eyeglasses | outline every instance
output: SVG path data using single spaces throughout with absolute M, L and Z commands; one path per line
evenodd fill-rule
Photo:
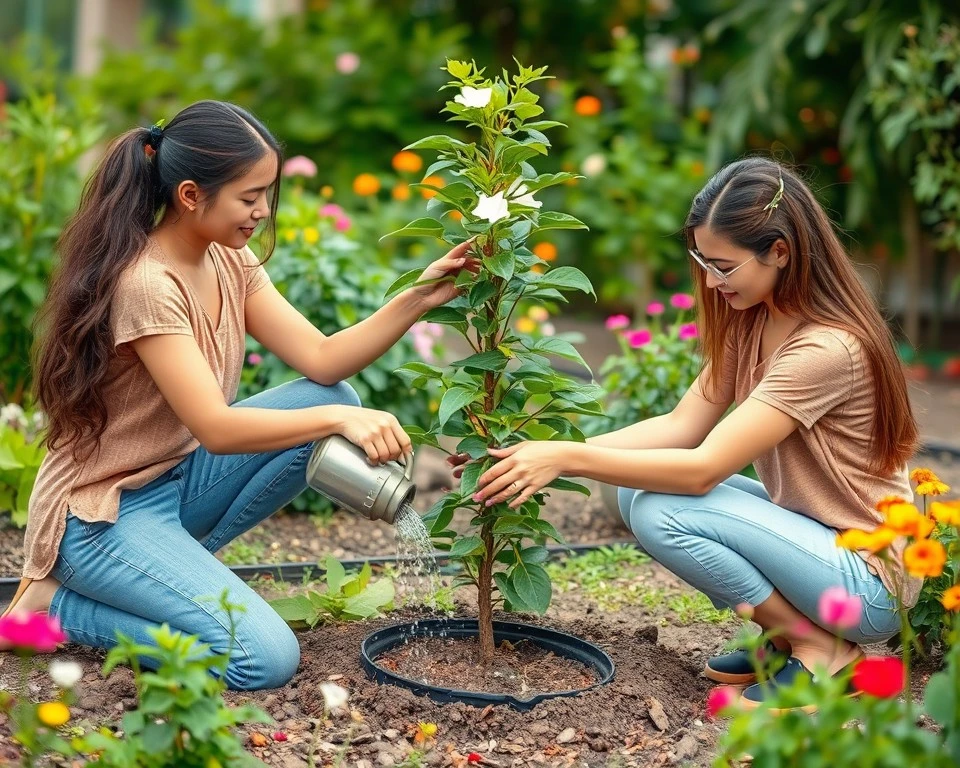
M 721 280 L 723 284 L 727 284 L 729 277 L 739 269 L 751 261 L 757 258 L 756 254 L 746 261 L 737 266 L 725 271 L 720 269 L 715 265 L 706 261 L 701 254 L 691 249 L 687 249 L 690 255 L 704 270 Z

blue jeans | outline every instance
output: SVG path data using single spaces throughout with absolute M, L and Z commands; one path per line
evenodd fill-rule
M 773 504 L 761 483 L 741 475 L 735 475 L 703 496 L 692 496 L 652 493 L 626 488 L 619 489 L 619 506 L 624 520 L 647 553 L 693 587 L 707 595 L 717 608 L 734 607 L 743 602 L 754 607 L 764 602 L 775 590 L 810 620 L 818 624 L 818 599 L 828 587 L 839 586 L 862 599 L 863 611 L 860 626 L 841 632 L 846 639 L 859 643 L 879 642 L 892 636 L 901 627 L 895 598 L 888 592 L 878 576 L 870 572 L 863 558 L 836 545 L 836 531 L 806 516 Z
M 294 633 L 272 608 L 213 554 L 239 535 L 252 528 L 306 489 L 305 470 L 313 442 L 283 450 L 251 454 L 213 455 L 200 446 L 176 466 L 142 488 L 121 492 L 118 521 L 88 523 L 68 513 L 66 529 L 52 574 L 62 583 L 50 605 L 50 614 L 58 618 L 70 642 L 106 649 L 115 645 L 117 630 L 140 644 L 155 645 L 147 631 L 165 623 L 210 645 L 213 653 L 225 653 L 229 647 L 229 622 L 215 600 L 226 588 L 230 602 L 245 605 L 246 611 L 238 615 L 237 633 L 224 679 L 229 688 L 251 690 L 282 686 L 293 677 L 299 665 L 300 649 Z M 325 386 L 300 378 L 230 406 L 290 409 L 336 404 L 359 405 L 359 398 L 347 383 Z

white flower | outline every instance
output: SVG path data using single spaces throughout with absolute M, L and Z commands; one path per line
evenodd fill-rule
M 25 429 L 28 424 L 25 414 L 21 406 L 15 403 L 11 403 L 0 407 L 0 424 L 5 424 L 15 429 Z
M 461 93 L 454 97 L 454 101 L 468 108 L 481 108 L 485 107 L 489 104 L 492 94 L 492 88 L 483 88 L 479 89 L 469 86 L 465 86 L 461 89 Z
M 601 154 L 592 154 L 586 157 L 581 165 L 581 169 L 584 175 L 588 177 L 595 176 L 601 174 L 606 168 L 607 163 L 605 157 Z
M 503 192 L 501 191 L 489 197 L 481 193 L 477 205 L 472 211 L 472 215 L 486 220 L 492 224 L 502 219 L 509 218 L 508 205 Z
M 81 665 L 75 662 L 58 660 L 54 660 L 49 664 L 48 673 L 50 677 L 60 688 L 65 689 L 71 688 L 82 678 L 83 672 Z
M 324 682 L 319 685 L 320 691 L 324 699 L 327 710 L 331 711 L 344 706 L 349 698 L 349 692 L 344 688 L 334 683 Z
M 554 336 L 556 332 L 555 326 L 549 322 L 541 324 L 540 331 L 543 336 Z
M 335 60 L 335 67 L 340 74 L 351 74 L 357 70 L 360 64 L 360 58 L 356 53 L 347 51 L 338 55 Z
M 517 204 L 535 208 L 540 208 L 543 202 L 537 201 L 533 198 L 533 193 L 528 193 L 528 189 L 526 185 L 522 183 L 518 177 L 510 186 L 507 191 L 507 196 L 511 204 Z

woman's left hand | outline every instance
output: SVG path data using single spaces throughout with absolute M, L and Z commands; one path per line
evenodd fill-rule
M 426 285 L 417 286 L 410 289 L 425 311 L 441 306 L 458 296 L 462 291 L 455 286 L 455 279 L 464 269 L 475 275 L 480 271 L 479 260 L 469 252 L 474 242 L 472 238 L 452 248 L 445 256 L 429 265 L 417 279 L 418 283 L 433 281 Z
M 489 449 L 489 454 L 500 460 L 479 478 L 476 492 L 472 498 L 488 507 L 515 497 L 508 506 L 514 510 L 563 473 L 565 452 L 568 444 L 564 441 L 527 441 L 502 449 Z

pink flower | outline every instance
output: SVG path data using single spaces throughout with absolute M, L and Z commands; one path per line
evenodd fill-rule
M 678 309 L 683 310 L 691 309 L 694 305 L 694 297 L 688 294 L 677 293 L 670 297 L 670 302 L 671 306 Z
M 327 203 L 319 208 L 319 216 L 327 216 L 336 217 L 344 214 L 342 207 L 334 203 Z
M 821 621 L 825 626 L 841 629 L 847 629 L 857 627 L 860 622 L 862 611 L 862 604 L 860 596 L 850 596 L 842 586 L 828 588 L 821 594 L 818 604 L 818 614 Z
M 29 613 L 25 614 L 10 614 L 0 619 L 0 638 L 9 642 L 16 649 L 23 650 L 33 653 L 49 653 L 55 651 L 58 645 L 66 640 L 58 619 L 41 613 Z
M 442 337 L 444 332 L 443 325 L 438 323 L 424 322 L 424 331 L 434 338 L 438 339 Z
M 733 705 L 737 700 L 738 694 L 736 689 L 728 686 L 720 686 L 712 689 L 708 695 L 706 705 L 707 716 L 713 719 L 725 709 Z
M 279 742 L 283 742 L 288 740 L 288 735 L 284 732 L 279 731 L 272 734 L 272 740 Z
M 638 330 L 625 332 L 624 336 L 627 340 L 629 345 L 633 348 L 639 348 L 649 343 L 652 339 L 652 334 L 647 328 Z
M 550 337 L 555 335 L 556 331 L 554 324 L 549 322 L 546 322 L 541 325 L 540 330 L 541 334 L 544 336 Z
M 748 620 L 752 619 L 754 612 L 753 606 L 745 602 L 741 602 L 735 606 L 734 611 L 741 619 Z
M 312 160 L 302 155 L 298 155 L 288 159 L 284 162 L 282 172 L 284 177 L 301 176 L 311 178 L 317 175 L 317 166 Z
M 252 353 L 247 357 L 247 362 L 251 365 L 259 365 L 263 359 L 261 355 L 256 353 Z
M 681 340 L 686 340 L 693 339 L 698 337 L 698 330 L 695 323 L 688 323 L 680 326 L 678 333 L 678 338 Z
M 646 314 L 652 316 L 658 316 L 663 314 L 665 310 L 665 307 L 663 303 L 654 301 L 648 304 L 646 308 Z
M 356 53 L 350 52 L 345 52 L 336 56 L 335 65 L 337 71 L 342 74 L 351 74 L 357 70 L 360 64 L 360 58 Z
M 349 230 L 352 224 L 350 218 L 346 216 L 337 216 L 334 221 L 334 226 L 337 231 L 343 232 Z
M 613 315 L 608 317 L 605 322 L 605 327 L 609 330 L 619 330 L 628 327 L 630 323 L 630 319 L 625 315 L 619 314 L 617 315 Z

